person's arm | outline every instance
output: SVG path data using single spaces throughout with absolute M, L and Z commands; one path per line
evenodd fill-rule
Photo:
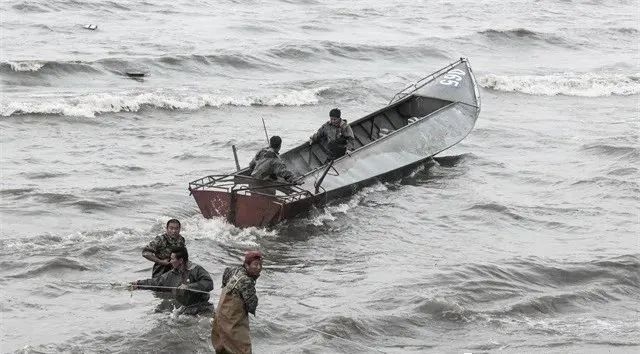
M 150 261 L 164 265 L 168 265 L 170 264 L 168 259 L 161 259 L 156 257 L 156 253 L 162 240 L 161 239 L 162 236 L 157 236 L 154 240 L 150 242 L 147 246 L 143 248 L 142 256 Z
M 310 144 L 317 141 L 324 136 L 325 136 L 326 132 L 325 129 L 325 125 L 324 125 L 320 127 L 316 133 L 311 136 L 309 140 Z
M 132 284 L 134 289 L 149 289 L 154 290 L 153 286 L 162 286 L 169 273 L 166 273 L 162 275 L 162 276 L 154 278 L 141 280 L 138 280 L 131 283 Z M 146 287 L 146 286 L 150 286 L 151 287 Z
M 351 151 L 355 149 L 355 139 L 354 134 L 350 125 L 349 125 L 345 122 L 346 127 L 344 128 L 343 132 L 343 136 L 346 138 L 347 142 L 347 150 Z
M 293 182 L 295 178 L 295 177 L 294 173 L 289 170 L 288 169 L 284 162 L 278 159 L 279 160 L 274 161 L 273 164 L 273 173 L 279 178 L 281 178 L 288 182 Z
M 209 273 L 205 269 L 199 266 L 194 269 L 195 273 L 194 275 L 195 279 L 195 282 L 190 283 L 188 287 L 191 289 L 203 291 L 212 291 L 214 287 L 212 279 Z
M 230 267 L 226 267 L 223 273 L 222 282 L 222 287 L 225 287 L 227 284 L 231 276 L 232 271 Z
M 249 171 L 251 172 L 255 168 L 258 156 L 260 153 L 259 151 L 254 157 L 250 163 L 249 164 Z
M 238 283 L 238 289 L 241 296 L 244 302 L 245 308 L 246 311 L 254 315 L 258 305 L 258 298 L 256 294 L 255 285 L 255 281 L 247 277 Z

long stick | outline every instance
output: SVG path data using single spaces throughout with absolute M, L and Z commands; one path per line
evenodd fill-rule
M 238 158 L 237 154 L 237 150 L 235 145 L 232 145 L 232 148 L 235 162 L 237 170 L 238 171 L 240 171 L 241 168 L 240 167 Z
M 263 117 L 262 119 L 261 117 L 262 121 L 264 130 L 267 143 L 268 144 L 270 143 L 269 138 L 269 134 L 268 136 L 266 125 Z
M 209 294 L 210 292 L 193 289 L 188 288 L 182 289 L 181 289 L 177 287 L 159 286 L 145 285 L 132 285 L 142 290 L 149 289 L 160 289 L 181 290 L 188 291 L 192 292 Z

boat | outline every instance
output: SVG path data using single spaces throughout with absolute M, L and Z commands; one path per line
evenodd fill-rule
M 462 58 L 409 85 L 393 96 L 387 106 L 350 123 L 355 137 L 356 148 L 348 154 L 331 161 L 327 149 L 320 141 L 311 145 L 304 143 L 279 155 L 289 169 L 301 176 L 298 183 L 272 182 L 257 180 L 250 177 L 248 168 L 240 169 L 235 150 L 237 172 L 205 176 L 189 183 L 189 188 L 204 218 L 221 217 L 239 227 L 269 227 L 307 212 L 314 207 L 321 207 L 331 200 L 351 195 L 362 188 L 378 182 L 402 178 L 435 155 L 457 144 L 471 132 L 480 113 L 480 95 L 468 59 Z

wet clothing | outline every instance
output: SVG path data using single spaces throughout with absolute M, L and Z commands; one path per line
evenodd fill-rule
M 158 259 L 169 260 L 170 258 L 171 250 L 176 247 L 185 247 L 185 239 L 180 235 L 176 238 L 169 237 L 166 233 L 158 236 L 145 247 L 143 249 L 142 254 L 149 253 L 154 254 Z M 173 266 L 169 265 L 163 265 L 159 263 L 154 263 L 152 270 L 152 278 L 155 278 L 171 270 Z
M 158 291 L 170 291 L 174 294 L 177 301 L 183 306 L 197 308 L 200 306 L 204 307 L 212 305 L 208 303 L 210 297 L 208 292 L 213 291 L 213 282 L 208 272 L 202 267 L 189 261 L 184 270 L 173 269 L 155 278 L 136 281 L 138 288 L 143 289 L 148 286 L 178 287 L 183 284 L 187 284 L 189 289 L 203 291 L 208 293 L 196 292 L 179 289 L 155 289 L 151 287 L 146 289 Z
M 340 127 L 334 125 L 329 121 L 322 125 L 318 131 L 310 137 L 311 142 L 323 141 L 329 153 L 329 159 L 336 159 L 344 155 L 347 150 L 353 150 L 355 145 L 355 138 L 352 129 L 349 125 L 346 120 L 341 120 Z
M 261 150 L 255 155 L 254 159 L 250 162 L 249 167 L 252 177 L 263 180 L 271 180 L 275 181 L 279 178 L 283 179 L 288 182 L 293 182 L 295 176 L 287 167 L 280 157 L 278 153 L 269 147 Z
M 252 349 L 251 345 L 248 313 L 255 314 L 258 302 L 255 289 L 255 280 L 248 275 L 244 266 L 232 268 L 226 268 L 223 275 L 223 279 L 222 283 L 223 287 L 214 318 L 212 330 L 212 343 L 216 353 L 251 353 Z

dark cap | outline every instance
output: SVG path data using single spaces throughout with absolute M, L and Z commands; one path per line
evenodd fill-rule
M 337 108 L 335 108 L 330 111 L 329 116 L 332 118 L 341 118 L 341 111 Z

